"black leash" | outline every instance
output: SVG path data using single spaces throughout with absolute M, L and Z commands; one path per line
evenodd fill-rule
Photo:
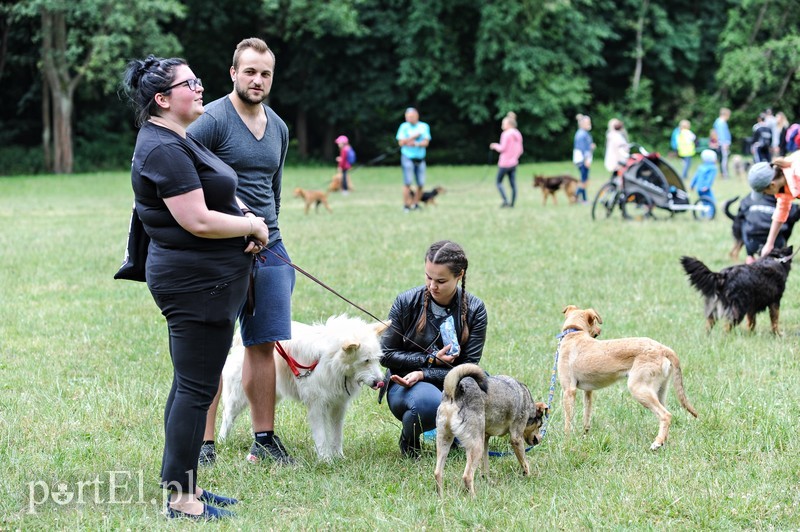
M 546 405 L 546 409 L 543 422 L 540 428 L 541 439 L 539 445 L 543 441 L 546 435 L 549 422 L 551 406 L 554 396 L 557 379 L 557 374 L 559 354 L 561 341 L 565 335 L 579 331 L 576 329 L 570 328 L 555 336 L 558 340 L 558 345 L 555 354 L 553 367 L 551 371 L 551 379 L 548 398 Z M 488 451 L 489 456 L 498 457 L 506 456 L 513 453 L 509 452 Z M 526 454 L 535 446 L 530 446 L 525 449 Z
M 452 189 L 452 192 L 457 193 L 461 193 L 470 191 L 482 185 L 492 173 L 492 170 L 496 168 L 496 166 L 493 166 L 493 150 L 489 150 L 487 156 L 486 169 L 483 176 L 476 182 L 468 186 L 461 188 Z
M 349 174 L 354 172 L 360 168 L 366 166 L 371 166 L 381 161 L 387 157 L 396 149 L 393 147 L 386 150 L 382 153 L 364 163 L 354 165 L 348 170 Z M 337 166 L 337 172 L 340 170 Z
M 424 353 L 434 357 L 441 363 L 451 368 L 453 365 L 441 359 L 435 353 L 428 353 L 428 350 L 407 336 L 394 324 L 390 324 L 379 318 L 369 311 L 356 303 L 347 298 L 316 277 L 280 255 L 269 248 L 266 248 L 270 253 L 295 270 L 349 304 L 388 328 L 393 327 L 396 332 L 404 339 L 418 348 Z

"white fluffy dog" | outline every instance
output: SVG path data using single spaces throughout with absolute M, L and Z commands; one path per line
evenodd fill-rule
M 302 402 L 308 409 L 308 420 L 319 458 L 326 461 L 343 456 L 342 443 L 344 417 L 347 407 L 360 391 L 361 385 L 376 389 L 382 387 L 384 374 L 379 362 L 381 351 L 379 339 L 389 324 L 380 323 L 370 324 L 360 319 L 342 315 L 329 318 L 325 324 L 308 325 L 292 321 L 292 339 L 280 342 L 287 354 L 301 364 L 307 366 L 318 360 L 316 368 L 307 376 L 295 377 L 285 360 L 276 352 L 274 356 L 276 368 L 276 401 L 287 398 Z M 222 373 L 223 387 L 223 417 L 219 435 L 222 440 L 229 434 L 235 419 L 249 405 L 242 386 L 242 370 L 244 350 L 238 331 Z

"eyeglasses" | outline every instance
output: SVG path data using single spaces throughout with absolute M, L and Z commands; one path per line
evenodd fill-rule
M 189 89 L 195 92 L 198 92 L 198 89 L 202 87 L 202 82 L 200 78 L 195 78 L 191 79 L 188 79 L 178 83 L 172 85 L 168 87 L 165 91 L 175 88 L 181 85 L 186 84 Z

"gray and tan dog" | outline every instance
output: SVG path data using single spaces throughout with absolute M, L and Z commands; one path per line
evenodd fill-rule
M 488 478 L 488 445 L 489 437 L 509 434 L 512 447 L 525 475 L 529 475 L 530 467 L 525 452 L 525 443 L 536 446 L 541 440 L 540 429 L 548 407 L 543 403 L 534 401 L 528 388 L 517 380 L 507 376 L 487 376 L 483 369 L 474 364 L 463 364 L 450 371 L 445 379 L 442 400 L 437 412 L 436 465 L 434 474 L 439 495 L 442 496 L 444 464 L 455 437 L 459 439 L 466 452 L 467 461 L 463 476 L 465 486 L 471 495 L 475 496 L 474 475 L 479 463 L 483 461 L 483 475 Z
M 686 398 L 679 359 L 673 350 L 649 338 L 625 338 L 609 340 L 596 340 L 603 320 L 594 309 L 582 309 L 571 305 L 564 308 L 565 321 L 562 328 L 563 337 L 559 347 L 558 374 L 563 391 L 563 403 L 565 418 L 565 432 L 570 433 L 577 389 L 584 390 L 584 409 L 583 424 L 584 432 L 589 432 L 593 391 L 609 386 L 621 379 L 627 378 L 628 389 L 637 401 L 659 418 L 659 432 L 649 449 L 656 450 L 663 446 L 667 438 L 672 416 L 664 405 L 667 387 L 671 375 L 680 404 L 696 418 L 698 414 Z

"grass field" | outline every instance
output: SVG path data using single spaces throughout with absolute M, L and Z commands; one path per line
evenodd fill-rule
M 286 168 L 281 225 L 283 236 L 294 262 L 379 316 L 385 316 L 397 292 L 423 282 L 423 255 L 430 242 L 447 237 L 462 243 L 471 259 L 466 287 L 485 301 L 491 322 L 482 364 L 491 373 L 513 375 L 528 384 L 537 399 L 546 400 L 564 305 L 593 306 L 604 319 L 603 337 L 650 336 L 674 348 L 682 361 L 686 391 L 701 417 L 691 419 L 670 390 L 667 404 L 674 416 L 670 440 L 657 454 L 647 450 L 657 428 L 656 418 L 633 401 L 623 383 L 597 393 L 592 430 L 587 436 L 564 436 L 559 387 L 553 402 L 550 429 L 543 444 L 529 452 L 533 476 L 524 479 L 513 456 L 490 460 L 491 479 L 476 478 L 478 496 L 473 500 L 461 488 L 464 454 L 454 454 L 446 465 L 444 498 L 436 498 L 433 479 L 434 449 L 429 441 L 419 463 L 401 459 L 397 445 L 399 424 L 370 389 L 361 394 L 346 417 L 344 459 L 332 464 L 317 463 L 303 408 L 286 402 L 278 407 L 278 432 L 300 464 L 291 468 L 251 466 L 243 460 L 251 440 L 248 415 L 239 417 L 232 438 L 220 444 L 218 464 L 200 472 L 201 486 L 242 499 L 236 519 L 213 526 L 221 530 L 286 529 L 372 530 L 377 529 L 787 529 L 800 527 L 798 416 L 800 412 L 799 273 L 790 275 L 781 315 L 784 336 L 773 337 L 764 313 L 753 335 L 743 330 L 705 332 L 701 298 L 687 283 L 677 258 L 684 254 L 698 256 L 714 270 L 729 265 L 730 223 L 724 216 L 703 224 L 684 213 L 666 221 L 625 222 L 619 217 L 593 223 L 589 205 L 542 206 L 540 192 L 531 188 L 531 174 L 574 172 L 569 163 L 521 166 L 519 206 L 501 210 L 491 167 L 430 167 L 429 183 L 447 187 L 437 206 L 404 215 L 401 208 L 399 167 L 363 168 L 354 172 L 355 192 L 331 197 L 332 212 L 303 214 L 301 200 L 291 197 L 293 187 L 323 188 L 331 173 L 328 169 Z M 193 525 L 165 521 L 157 482 L 163 441 L 162 412 L 171 377 L 165 324 L 144 284 L 112 280 L 123 252 L 132 195 L 127 173 L 1 178 L 0 188 L 0 529 L 169 529 Z M 358 311 L 300 276 L 293 298 L 295 320 L 309 322 Z M 718 200 L 748 192 L 743 181 L 717 181 Z M 589 195 L 606 180 L 598 164 Z M 508 450 L 505 440 L 496 441 L 494 450 Z

